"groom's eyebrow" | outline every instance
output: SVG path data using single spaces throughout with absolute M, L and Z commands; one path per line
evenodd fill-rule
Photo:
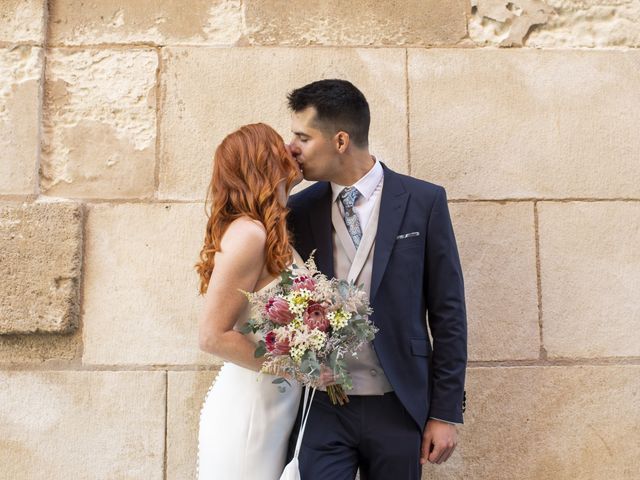
M 309 137 L 309 135 L 303 132 L 296 131 L 292 131 L 293 134 L 298 136 L 302 136 Z

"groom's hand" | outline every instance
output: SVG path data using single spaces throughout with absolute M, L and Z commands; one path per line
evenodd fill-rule
M 427 462 L 439 464 L 446 462 L 455 449 L 457 444 L 457 429 L 455 425 L 444 422 L 434 419 L 429 419 L 424 430 L 422 443 L 420 463 L 423 465 Z
M 321 373 L 318 382 L 319 386 L 323 387 L 327 387 L 328 385 L 335 384 L 335 379 L 333 374 L 333 370 L 323 365 L 321 368 Z

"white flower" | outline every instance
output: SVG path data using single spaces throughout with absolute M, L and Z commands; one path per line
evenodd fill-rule
M 301 316 L 308 307 L 309 300 L 311 296 L 311 292 L 307 289 L 302 289 L 300 290 L 291 292 L 284 298 L 288 303 L 289 309 L 293 314 L 297 316 Z
M 334 312 L 330 312 L 327 316 L 330 322 L 331 327 L 335 330 L 339 330 L 347 325 L 349 320 L 352 318 L 352 314 L 350 312 L 346 312 L 341 309 Z

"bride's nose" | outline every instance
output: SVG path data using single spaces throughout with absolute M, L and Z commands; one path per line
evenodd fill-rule
M 289 150 L 294 157 L 300 155 L 301 151 L 301 149 L 296 145 L 294 141 L 292 141 L 288 146 Z

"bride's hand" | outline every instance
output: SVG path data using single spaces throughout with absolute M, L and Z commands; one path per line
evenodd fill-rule
M 269 368 L 265 368 L 263 365 L 263 372 L 274 376 L 283 378 L 290 382 L 295 378 L 289 373 L 276 367 Z

